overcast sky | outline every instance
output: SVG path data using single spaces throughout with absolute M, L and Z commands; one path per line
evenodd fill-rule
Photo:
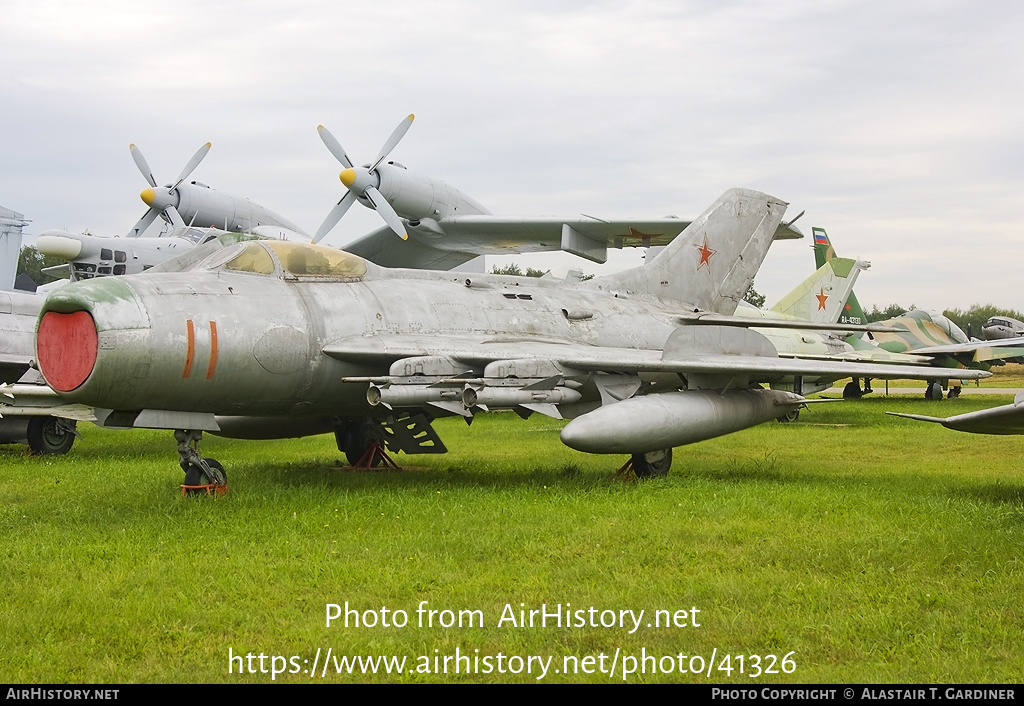
M 371 3 L 312 2 L 65 2 L 0 0 L 5 35 L 0 46 L 1 205 L 26 214 L 33 234 L 52 227 L 122 235 L 145 212 L 137 193 L 147 186 L 128 153 L 129 142 L 140 146 L 160 183 L 171 182 L 199 146 L 210 140 L 214 147 L 192 177 L 225 191 L 250 197 L 313 232 L 342 193 L 338 164 L 318 139 L 316 125 L 327 125 L 357 163 L 370 160 L 403 116 L 415 112 L 417 120 L 391 158 L 454 185 L 502 215 L 696 216 L 728 187 L 764 190 L 791 203 L 787 218 L 807 209 L 800 227 L 825 226 L 840 253 L 873 262 L 856 287 L 862 304 L 910 304 L 939 309 L 988 302 L 1024 310 L 1024 287 L 1020 285 L 1024 158 L 1024 5 L 1014 2 L 889 1 L 541 1 L 496 2 L 375 0 Z M 796 285 L 814 267 L 808 239 L 776 243 L 755 283 L 771 302 Z M 381 224 L 376 213 L 354 207 L 326 242 L 337 246 Z M 568 258 L 523 257 L 520 264 L 563 271 Z M 601 269 L 579 259 L 588 273 Z

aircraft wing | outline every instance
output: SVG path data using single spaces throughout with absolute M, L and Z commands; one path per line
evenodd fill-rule
M 1006 360 L 1024 358 L 1024 338 L 1017 340 L 973 341 L 966 343 L 962 343 L 921 347 L 907 351 L 908 354 L 933 356 L 942 355 L 955 355 L 971 354 L 977 362 L 996 360 Z
M 689 225 L 691 221 L 670 217 L 651 219 L 622 219 L 608 220 L 585 216 L 571 218 L 547 217 L 516 217 L 485 215 L 468 215 L 433 220 L 407 221 L 408 242 L 397 239 L 389 227 L 380 228 L 343 246 L 345 250 L 386 267 L 449 269 L 481 255 L 503 255 L 564 250 L 598 263 L 606 262 L 608 248 L 665 246 Z M 798 229 L 783 223 L 776 231 L 774 239 L 794 239 L 804 237 Z
M 664 351 L 592 346 L 553 340 L 515 338 L 425 337 L 401 334 L 346 338 L 325 346 L 323 353 L 339 360 L 357 363 L 394 363 L 402 359 L 426 356 L 446 357 L 479 368 L 498 361 L 530 359 L 555 363 L 565 368 L 595 372 L 636 373 L 675 373 L 689 375 L 731 376 L 736 378 L 734 385 L 742 386 L 745 382 L 769 382 L 796 375 L 823 377 L 870 377 L 874 379 L 935 379 L 937 371 L 935 367 L 779 357 L 775 354 L 747 355 L 728 351 L 739 350 L 738 346 L 723 346 L 723 352 L 709 352 L 704 342 L 711 340 L 701 333 L 695 337 L 691 327 L 682 327 L 672 334 Z M 976 370 L 956 370 L 957 378 L 978 379 L 990 376 L 988 372 Z M 752 333 L 741 329 L 731 329 L 742 334 Z
M 941 424 L 950 429 L 973 433 L 1004 435 L 1024 434 L 1024 393 L 1017 393 L 1014 403 L 990 409 L 943 418 L 901 413 L 886 412 L 891 415 Z

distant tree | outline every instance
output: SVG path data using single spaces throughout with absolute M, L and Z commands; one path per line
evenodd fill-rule
M 766 297 L 758 292 L 755 288 L 752 281 L 746 293 L 743 298 L 748 303 L 760 309 L 765 305 Z
M 550 270 L 541 270 L 528 267 L 524 273 L 518 264 L 513 262 L 504 267 L 492 267 L 492 274 L 516 276 L 536 277 L 537 278 L 542 277 L 547 274 Z
M 893 303 L 888 306 L 884 309 L 879 309 L 878 305 L 873 305 L 871 310 L 865 313 L 869 322 L 876 322 L 898 317 L 917 307 L 912 304 L 909 309 L 901 306 L 899 304 Z
M 982 338 L 982 327 L 992 316 L 1001 316 L 1024 321 L 1024 314 L 1013 309 L 999 308 L 991 304 L 982 305 L 976 304 L 966 310 L 956 309 L 950 309 L 943 311 L 944 315 L 959 326 L 963 331 L 976 338 Z
M 38 286 L 57 279 L 43 273 L 42 268 L 63 264 L 64 261 L 58 258 L 41 254 L 36 247 L 29 245 L 22 247 L 20 253 L 17 274 L 27 274 Z

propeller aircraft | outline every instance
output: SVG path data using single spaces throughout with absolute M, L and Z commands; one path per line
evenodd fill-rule
M 396 161 L 385 161 L 411 127 L 415 116 L 409 115 L 399 124 L 381 148 L 373 161 L 357 168 L 335 136 L 322 124 L 317 130 L 323 143 L 344 168 L 339 177 L 346 190 L 312 238 L 318 244 L 356 202 L 376 211 L 387 225 L 344 245 L 346 251 L 387 267 L 414 267 L 424 269 L 452 269 L 479 256 L 558 251 L 568 252 L 600 264 L 606 262 L 608 248 L 663 246 L 670 242 L 691 223 L 675 217 L 628 219 L 605 219 L 582 215 L 573 218 L 496 216 L 473 198 L 437 178 L 414 173 Z M 799 239 L 804 235 L 792 225 L 803 213 L 788 222 L 779 224 L 775 239 Z
M 348 253 L 316 245 L 223 236 L 144 274 L 75 282 L 51 293 L 43 306 L 37 332 L 37 361 L 46 382 L 67 402 L 94 406 L 99 425 L 173 429 L 187 485 L 227 483 L 223 466 L 198 452 L 203 431 L 244 438 L 281 438 L 333 432 L 340 448 L 353 464 L 384 443 L 391 452 L 438 453 L 447 450 L 430 423 L 438 417 L 507 409 L 573 420 L 560 433 L 564 444 L 582 452 L 626 455 L 638 476 L 666 474 L 675 447 L 731 433 L 778 417 L 808 402 L 802 395 L 760 386 L 794 376 L 827 376 L 924 377 L 931 370 L 909 366 L 780 358 L 767 338 L 730 318 L 760 265 L 782 221 L 786 203 L 762 193 L 734 188 L 722 196 L 648 265 L 582 282 L 385 268 Z M 966 371 L 969 378 L 987 377 L 983 371 Z

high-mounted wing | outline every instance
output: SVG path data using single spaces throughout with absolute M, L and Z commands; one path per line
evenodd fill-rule
M 345 250 L 383 266 L 425 269 L 450 269 L 481 255 L 503 255 L 563 250 L 598 263 L 606 262 L 609 248 L 666 246 L 689 225 L 691 221 L 671 217 L 652 219 L 622 219 L 606 220 L 582 216 L 572 219 L 553 217 L 513 217 L 486 215 L 448 217 L 437 221 L 427 219 L 407 221 L 409 240 L 397 241 L 390 227 L 379 228 L 343 246 Z M 803 238 L 799 230 L 784 222 L 776 229 L 775 240 Z

